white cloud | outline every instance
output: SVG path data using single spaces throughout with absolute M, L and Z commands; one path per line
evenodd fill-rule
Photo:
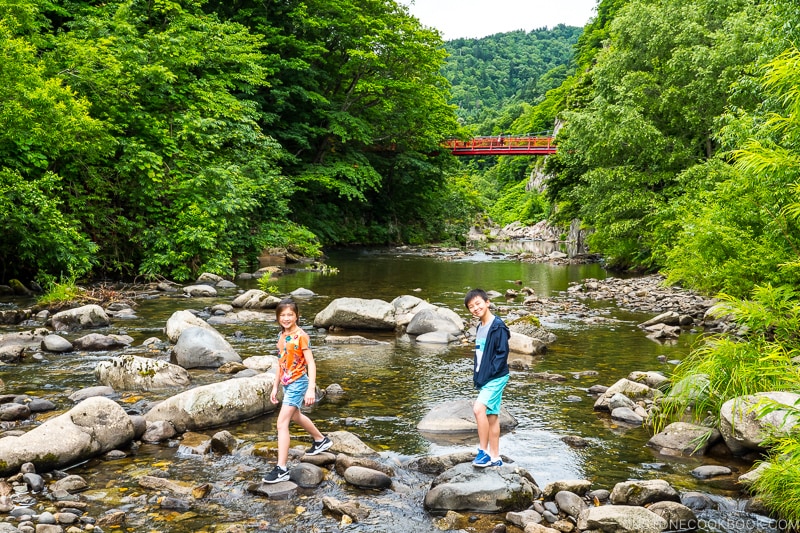
M 401 4 L 407 5 L 412 15 L 419 19 L 423 25 L 439 29 L 446 41 L 461 37 L 474 38 L 521 29 L 527 31 L 544 27 L 552 28 L 560 23 L 582 27 L 596 14 L 595 9 L 598 0 L 405 0 L 396 0 Z

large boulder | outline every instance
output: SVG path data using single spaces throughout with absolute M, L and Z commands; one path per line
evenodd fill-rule
M 182 392 L 159 403 L 144 415 L 147 422 L 168 421 L 180 432 L 191 430 L 200 430 L 229 424 L 263 415 L 274 411 L 280 406 L 269 401 L 274 381 L 274 374 L 262 373 L 252 377 L 231 379 L 222 382 L 201 386 Z
M 477 431 L 477 425 L 473 411 L 473 401 L 468 399 L 458 399 L 444 402 L 432 408 L 417 425 L 418 430 L 425 433 L 460 433 Z M 499 418 L 501 430 L 510 430 L 517 426 L 519 422 L 502 406 Z
M 239 362 L 243 361 L 239 355 L 222 335 L 215 330 L 201 327 L 190 327 L 182 332 L 178 341 L 172 350 L 174 362 L 184 368 L 217 368 L 228 362 Z
M 764 392 L 732 399 L 724 403 L 720 410 L 720 431 L 728 447 L 735 454 L 742 454 L 752 450 L 763 451 L 762 443 L 768 435 L 785 436 L 798 424 L 798 417 L 786 409 L 780 409 L 779 406 L 795 407 L 800 399 L 800 394 L 789 392 Z M 762 407 L 771 406 L 774 410 L 767 413 L 761 414 Z
M 393 330 L 396 326 L 395 309 L 393 305 L 385 301 L 377 299 L 345 298 L 337 298 L 316 315 L 314 319 L 314 327 L 327 329 L 332 328 L 377 330 Z
M 546 344 L 539 339 L 515 332 L 511 331 L 509 339 L 509 351 L 511 352 L 532 355 L 541 353 L 546 350 Z
M 578 522 L 578 531 L 591 531 L 621 533 L 661 533 L 668 525 L 667 520 L 643 507 L 622 505 L 605 505 L 607 506 L 591 507 L 583 511 Z
M 91 304 L 76 308 L 61 311 L 52 315 L 51 319 L 53 328 L 57 331 L 68 331 L 108 326 L 110 322 L 107 314 L 103 308 L 95 304 Z
M 0 335 L 0 347 L 11 346 L 23 346 L 26 348 L 35 348 L 41 346 L 42 342 L 51 333 L 47 328 L 38 328 L 30 331 L 12 332 Z
M 191 297 L 213 297 L 218 295 L 217 290 L 213 287 L 209 285 L 203 284 L 198 284 L 185 287 L 183 289 L 183 293 Z
M 165 329 L 166 336 L 172 343 L 176 343 L 180 337 L 183 331 L 191 327 L 201 327 L 211 330 L 215 329 L 205 322 L 202 318 L 198 317 L 188 310 L 183 310 L 174 312 L 167 321 Z
M 716 429 L 683 422 L 674 422 L 649 439 L 647 445 L 663 455 L 674 456 L 683 456 L 704 455 L 709 446 L 715 443 L 720 437 L 720 432 Z
M 454 313 L 448 309 L 432 307 L 433 308 L 424 309 L 416 313 L 408 324 L 406 330 L 409 335 L 420 335 L 433 332 L 445 332 L 454 335 L 460 335 L 463 330 L 463 320 Z
M 274 296 L 269 294 L 262 290 L 256 289 L 251 289 L 236 297 L 231 303 L 232 307 L 247 309 L 275 309 L 281 300 Z
M 680 497 L 678 493 L 667 481 L 659 479 L 654 479 L 650 480 L 634 480 L 617 483 L 611 492 L 610 497 L 611 503 L 621 505 L 643 506 L 652 503 L 662 501 L 669 501 L 680 502 Z
M 173 388 L 182 388 L 187 386 L 192 382 L 189 374 L 183 367 L 166 362 L 127 354 L 120 357 L 116 357 L 106 361 L 101 361 L 95 368 L 95 376 L 101 384 L 112 387 L 116 390 L 134 390 L 143 391 Z
M 127 335 L 116 335 L 118 334 L 105 335 L 97 333 L 91 333 L 77 339 L 73 342 L 74 348 L 78 350 L 89 351 L 108 351 L 126 347 L 132 345 L 133 338 Z
M 405 326 L 410 323 L 414 316 L 419 312 L 425 309 L 435 309 L 436 306 L 418 297 L 411 295 L 403 295 L 394 299 L 391 303 L 395 309 L 395 318 L 398 326 Z
M 105 397 L 93 397 L 82 401 L 66 413 L 48 420 L 41 425 L 20 436 L 8 436 L 0 439 L 0 473 L 7 474 L 18 471 L 21 465 L 28 462 L 35 463 L 37 472 L 41 472 L 75 463 L 116 448 L 126 443 L 134 438 L 134 426 L 129 416 L 119 404 Z
M 508 465 L 487 469 L 476 469 L 469 463 L 462 463 L 446 471 L 435 478 L 424 498 L 424 507 L 432 513 L 443 513 L 449 511 L 461 511 L 487 513 L 495 513 L 524 510 L 530 506 L 533 500 L 540 496 L 541 492 L 533 477 L 523 469 Z

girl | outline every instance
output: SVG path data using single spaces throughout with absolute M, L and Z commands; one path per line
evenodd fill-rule
M 310 434 L 313 440 L 312 446 L 305 453 L 309 455 L 315 455 L 330 448 L 333 443 L 317 429 L 311 420 L 300 411 L 303 404 L 310 407 L 316 400 L 315 388 L 316 368 L 307 333 L 299 327 L 297 322 L 299 315 L 298 306 L 294 301 L 287 299 L 281 301 L 276 308 L 276 318 L 282 329 L 277 344 L 279 359 L 279 368 L 276 375 L 270 398 L 273 404 L 278 403 L 277 396 L 278 386 L 282 385 L 284 389 L 284 396 L 277 422 L 278 444 L 278 459 L 275 468 L 262 479 L 266 483 L 276 483 L 290 479 L 287 466 L 290 441 L 289 425 L 292 420 L 298 424 Z

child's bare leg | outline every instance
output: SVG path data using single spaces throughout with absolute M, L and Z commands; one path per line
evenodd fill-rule
M 277 423 L 278 449 L 278 458 L 277 465 L 286 468 L 288 460 L 288 455 L 290 440 L 289 424 L 296 414 L 300 410 L 296 407 L 284 404 L 282 405 L 278 416 Z
M 486 412 L 486 406 L 476 401 L 473 405 L 473 413 L 474 413 L 477 425 L 480 450 L 488 451 L 490 432 L 489 421 Z
M 298 409 L 296 409 L 294 414 L 292 420 L 299 425 L 306 431 L 310 434 L 313 440 L 317 442 L 321 441 L 325 436 L 317 429 L 312 420 L 305 415 Z
M 488 433 L 488 452 L 491 458 L 496 459 L 500 457 L 499 447 L 500 429 L 499 419 L 498 415 L 487 415 Z

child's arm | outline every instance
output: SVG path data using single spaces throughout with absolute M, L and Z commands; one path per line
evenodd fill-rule
M 307 366 L 307 372 L 309 381 L 309 385 L 304 398 L 305 405 L 309 406 L 314 404 L 316 400 L 316 366 L 313 354 L 310 348 L 305 348 L 303 351 Z
M 275 377 L 274 381 L 270 395 L 270 401 L 274 404 L 278 403 L 277 395 L 280 384 L 280 368 L 278 368 L 275 373 Z

